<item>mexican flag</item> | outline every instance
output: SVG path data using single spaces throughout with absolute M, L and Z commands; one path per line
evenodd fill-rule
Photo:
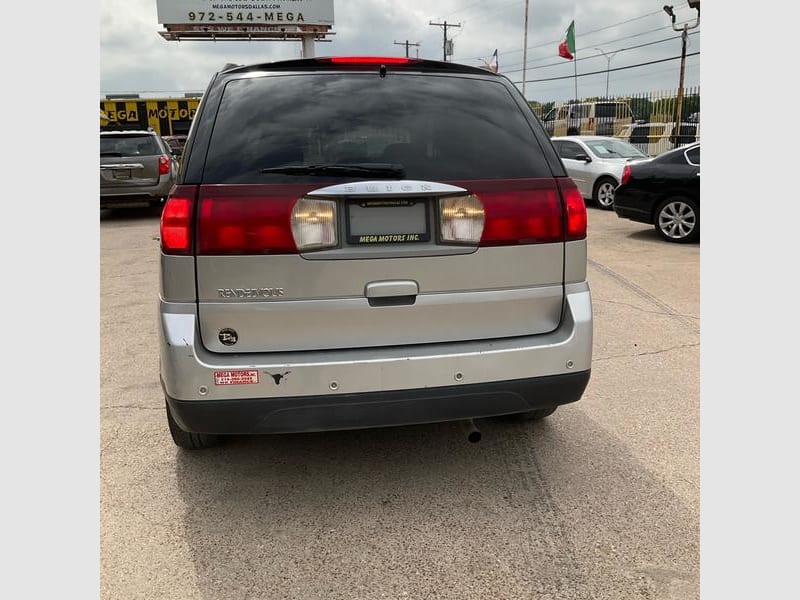
M 566 32 L 565 36 L 559 44 L 558 49 L 558 53 L 560 57 L 571 60 L 574 58 L 575 48 L 575 40 L 574 19 L 570 24 Z

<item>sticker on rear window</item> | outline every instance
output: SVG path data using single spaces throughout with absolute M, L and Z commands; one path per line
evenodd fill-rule
M 259 383 L 258 370 L 238 370 L 236 371 L 215 371 L 214 374 L 215 385 L 232 385 L 255 384 Z

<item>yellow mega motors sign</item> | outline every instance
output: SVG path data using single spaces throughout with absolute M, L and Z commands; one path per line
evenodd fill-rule
M 157 98 L 155 99 L 109 99 L 100 101 L 100 109 L 108 119 L 108 123 L 102 125 L 111 128 L 122 126 L 135 126 L 145 129 L 150 128 L 162 135 L 171 135 L 175 133 L 175 123 L 179 122 L 181 131 L 187 129 L 187 123 L 193 119 L 199 105 L 200 98 Z

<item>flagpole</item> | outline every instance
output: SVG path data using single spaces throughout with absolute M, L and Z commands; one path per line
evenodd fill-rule
M 578 98 L 577 79 L 577 49 L 574 56 L 574 72 L 575 98 L 576 102 L 580 99 Z
M 575 99 L 577 103 L 579 100 L 578 96 L 577 79 L 577 45 L 575 42 L 574 65 L 574 77 L 575 95 Z M 575 36 L 574 29 L 573 27 L 573 41 Z M 573 25 L 574 23 L 574 17 L 573 19 Z

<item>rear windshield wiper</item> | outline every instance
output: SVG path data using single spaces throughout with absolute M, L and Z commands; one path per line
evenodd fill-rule
M 355 163 L 351 164 L 332 164 L 310 165 L 290 165 L 266 168 L 260 170 L 261 173 L 272 173 L 292 175 L 320 175 L 343 176 L 374 176 L 398 178 L 403 178 L 405 174 L 404 168 L 401 164 L 381 163 Z
M 114 151 L 108 151 L 106 152 L 100 152 L 100 156 L 108 156 L 121 157 L 122 153 Z

